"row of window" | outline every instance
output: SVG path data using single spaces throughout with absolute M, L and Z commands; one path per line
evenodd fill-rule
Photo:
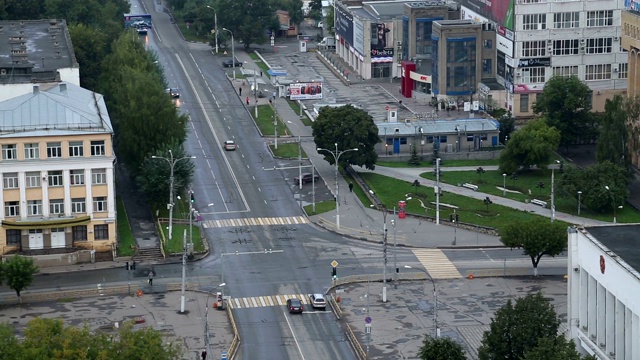
M 39 143 L 26 143 L 22 145 L 24 153 L 24 159 L 38 159 L 42 158 Z M 46 145 L 46 158 L 62 158 L 63 154 L 62 142 L 48 142 Z M 84 157 L 84 141 L 72 141 L 68 143 L 68 157 Z M 2 160 L 18 160 L 18 144 L 6 144 L 2 146 Z M 105 141 L 102 140 L 90 141 L 91 156 L 105 156 L 106 152 Z
M 426 143 L 431 144 L 435 142 L 443 143 L 447 143 L 448 139 L 447 135 L 442 135 L 438 136 L 426 136 L 423 138 Z M 474 142 L 478 138 L 483 141 L 485 141 L 488 139 L 488 135 L 486 133 L 476 134 L 471 134 L 467 133 L 467 134 L 462 136 L 466 137 L 466 142 Z M 408 138 L 406 137 L 395 138 L 391 137 L 387 137 L 385 142 L 387 146 L 392 146 L 396 138 L 399 140 L 400 145 L 404 145 L 408 144 Z M 453 135 L 454 139 L 457 137 Z M 457 139 L 455 142 L 458 143 Z
M 49 199 L 49 211 L 50 215 L 63 215 L 65 212 L 65 208 L 64 199 Z M 42 200 L 29 200 L 27 203 L 27 216 L 39 216 L 43 215 L 42 206 Z M 5 217 L 15 217 L 20 216 L 20 205 L 18 201 L 8 201 L 4 203 Z M 71 198 L 71 213 L 76 214 L 81 214 L 86 213 L 86 198 Z M 107 197 L 93 197 L 93 212 L 108 212 L 108 206 Z
M 584 26 L 589 27 L 605 27 L 613 25 L 613 10 L 596 10 L 598 11 L 578 12 L 563 12 L 550 14 L 540 13 L 522 15 L 522 20 L 519 22 L 523 25 L 521 30 L 544 30 L 548 28 L 548 20 L 553 19 L 553 28 L 557 29 L 576 28 L 580 28 L 580 17 L 586 15 Z M 549 15 L 549 19 L 547 19 L 547 15 Z
M 553 55 L 557 56 L 568 55 L 577 55 L 581 52 L 588 54 L 603 54 L 617 52 L 621 51 L 619 44 L 615 44 L 614 38 L 608 37 L 603 38 L 572 39 L 568 40 L 553 40 L 549 41 L 545 40 L 529 41 L 522 42 L 521 53 L 521 57 L 525 58 L 538 57 L 543 57 Z
M 616 74 L 618 79 L 623 79 L 628 77 L 628 64 L 620 64 L 614 68 L 612 64 L 607 64 L 585 65 L 585 81 L 609 80 L 614 79 Z M 520 74 L 521 78 L 521 83 L 528 84 L 542 83 L 546 82 L 547 68 L 543 67 L 523 68 Z M 578 76 L 578 66 L 564 66 L 560 67 L 552 67 L 554 77 L 555 76 Z
M 25 172 L 25 183 L 27 188 L 32 188 L 41 187 L 41 181 L 46 181 L 50 187 L 62 186 L 64 185 L 63 176 L 63 171 L 60 170 L 56 171 L 48 171 L 45 176 L 40 172 Z M 3 189 L 15 189 L 19 188 L 19 174 L 15 172 L 11 173 L 6 173 L 2 174 L 3 182 Z M 91 181 L 92 185 L 107 184 L 107 176 L 106 169 L 102 168 L 103 169 L 91 169 Z M 69 175 L 69 181 L 70 185 L 85 185 L 85 170 L 81 169 L 70 170 Z
M 88 241 L 88 228 L 86 225 L 72 226 L 72 237 L 73 241 Z M 12 229 L 6 229 L 6 241 L 7 245 L 21 245 L 22 230 Z M 102 225 L 94 225 L 93 227 L 95 240 L 109 240 L 109 229 L 108 225 L 104 224 Z M 31 234 L 40 234 L 44 231 L 41 229 L 33 229 L 28 231 Z M 64 232 L 65 228 L 55 228 L 50 230 L 53 232 Z

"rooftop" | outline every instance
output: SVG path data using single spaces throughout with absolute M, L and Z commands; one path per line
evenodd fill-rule
M 635 271 L 640 273 L 640 224 L 634 224 L 632 225 L 602 226 L 584 228 L 585 230 L 610 250 L 614 252 L 618 257 L 634 269 Z
M 483 131 L 489 132 L 498 130 L 498 122 L 492 119 L 476 118 L 470 119 L 435 120 L 425 120 L 405 122 L 377 122 L 376 124 L 379 130 L 379 135 L 387 135 L 412 136 L 417 134 L 421 128 L 423 134 L 456 134 L 458 128 L 461 134 L 473 133 Z
M 99 94 L 70 83 L 63 82 L 56 84 L 33 85 L 33 92 L 19 96 L 0 102 L 0 137 L 35 136 L 67 135 L 73 134 L 113 132 L 113 128 L 111 123 L 103 96 Z
M 49 19 L 51 20 L 0 20 L 0 83 L 10 83 L 33 82 L 34 78 L 38 82 L 55 79 L 60 68 L 77 68 L 78 64 L 75 56 L 65 20 Z

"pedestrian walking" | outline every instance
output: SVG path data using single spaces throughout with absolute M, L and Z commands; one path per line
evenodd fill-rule
M 249 106 L 250 104 L 250 98 L 248 97 L 246 97 L 246 105 Z
M 239 92 L 239 96 L 242 96 L 242 87 L 240 87 L 238 88 Z
M 206 360 L 207 358 L 207 354 L 206 350 L 203 350 L 201 354 L 202 360 Z
M 264 71 L 260 70 L 260 77 L 263 77 L 263 72 Z
M 350 182 L 348 186 L 351 193 L 353 190 L 353 184 Z
M 153 284 L 153 272 L 152 269 L 149 273 L 148 278 L 148 283 L 151 287 Z

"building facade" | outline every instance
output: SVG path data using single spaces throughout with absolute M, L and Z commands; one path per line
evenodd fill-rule
M 640 225 L 622 225 L 585 228 L 568 228 L 568 310 L 569 334 L 576 344 L 578 350 L 585 354 L 591 354 L 602 360 L 625 359 L 640 359 L 640 293 L 640 237 Z
M 116 243 L 116 215 L 114 169 L 115 156 L 112 145 L 113 130 L 103 96 L 70 83 L 63 82 L 58 84 L 32 85 L 32 92 L 0 102 L 0 144 L 2 151 L 0 159 L 0 175 L 2 179 L 2 190 L 0 194 L 0 249 L 3 254 L 17 252 L 36 254 L 73 249 L 87 249 L 99 251 L 109 251 Z
M 488 3 L 480 0 L 459 0 L 462 19 L 471 19 L 486 24 L 496 30 L 497 61 L 496 66 L 497 79 L 508 91 L 505 104 L 497 104 L 511 110 L 515 117 L 533 117 L 532 106 L 547 81 L 554 75 L 575 76 L 586 82 L 593 92 L 592 101 L 594 111 L 604 111 L 605 100 L 626 92 L 628 72 L 627 57 L 621 45 L 621 19 L 622 1 L 609 0 L 597 1 L 568 1 L 524 0 Z
M 625 1 L 625 11 L 622 12 L 622 46 L 628 53 L 628 66 L 629 72 L 627 96 L 632 99 L 640 97 L 640 72 L 638 68 L 640 65 L 640 4 L 633 2 Z M 640 167 L 640 128 L 640 119 L 635 119 L 628 124 L 630 132 L 629 145 L 632 164 L 636 167 Z

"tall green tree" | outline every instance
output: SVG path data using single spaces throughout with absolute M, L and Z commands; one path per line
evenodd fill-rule
M 18 298 L 22 303 L 21 292 L 29 286 L 30 286 L 33 281 L 34 275 L 38 272 L 38 268 L 34 263 L 33 259 L 25 257 L 19 255 L 15 255 L 7 260 L 4 265 L 3 268 L 4 277 L 8 286 L 15 291 Z
M 593 123 L 593 118 L 590 113 L 592 92 L 585 82 L 574 76 L 569 77 L 559 76 L 553 76 L 545 85 L 543 92 L 537 96 L 536 101 L 533 106 L 533 110 L 536 114 L 543 115 L 549 126 L 554 127 L 560 131 L 561 137 L 561 145 L 566 147 L 570 144 L 574 144 L 583 141 L 591 140 L 594 135 L 595 127 Z
M 423 360 L 466 360 L 466 353 L 464 349 L 460 344 L 449 338 L 443 337 L 435 339 L 429 336 L 426 336 L 418 352 L 419 358 Z
M 108 48 L 107 35 L 98 28 L 90 27 L 83 24 L 78 24 L 69 26 L 69 30 L 72 40 L 77 60 L 80 66 L 80 78 L 81 86 L 90 90 L 95 91 L 97 87 L 97 82 L 101 73 L 101 62 L 107 54 Z
M 600 124 L 601 126 L 597 144 L 597 151 L 596 153 L 598 162 L 608 161 L 626 168 L 630 165 L 629 147 L 628 138 L 628 127 L 627 129 L 628 115 L 627 104 L 622 96 L 617 95 L 612 99 L 607 99 L 605 103 L 605 111 Z
M 304 21 L 304 16 L 302 8 L 303 4 L 302 0 L 279 0 L 275 3 L 279 3 L 281 10 L 286 10 L 288 13 L 292 24 L 298 25 Z
M 534 270 L 534 275 L 538 276 L 538 266 L 539 262 L 544 255 L 554 257 L 566 250 L 567 244 L 566 225 L 558 222 L 552 222 L 551 224 L 547 218 L 537 217 L 531 220 L 513 222 L 507 225 L 501 234 L 501 242 L 512 249 L 518 248 L 523 250 L 523 254 L 530 257 Z
M 269 30 L 279 30 L 279 22 L 272 2 L 261 0 L 217 0 L 216 9 L 224 9 L 224 16 L 218 18 L 218 29 L 223 27 L 232 31 L 236 44 L 242 42 L 245 48 L 249 48 L 251 44 L 264 44 L 268 39 L 267 35 Z
M 43 18 L 44 8 L 44 4 L 42 0 L 4 0 L 0 2 L 0 15 L 2 16 L 2 20 L 34 20 Z
M 6 323 L 0 323 L 0 360 L 20 360 L 21 345 L 19 341 L 15 335 L 14 327 Z
M 334 26 L 335 21 L 334 6 L 330 6 L 325 21 L 325 29 L 328 29 L 330 35 L 335 35 L 335 31 Z
M 560 322 L 557 317 L 554 308 L 539 292 L 517 299 L 514 303 L 510 300 L 496 312 L 488 331 L 484 333 L 482 344 L 479 350 L 479 360 L 520 360 L 525 356 L 526 352 L 537 347 L 540 339 L 554 337 L 556 336 Z
M 374 146 L 381 141 L 378 134 L 378 128 L 375 124 L 372 117 L 364 110 L 356 108 L 350 105 L 335 108 L 329 107 L 323 107 L 312 126 L 314 139 L 318 148 L 323 148 L 335 152 L 336 146 L 339 152 L 357 147 L 358 151 L 345 152 L 340 158 L 340 164 L 343 168 L 347 164 L 363 166 L 369 169 L 373 170 L 378 157 Z M 325 155 L 325 159 L 331 164 L 335 163 L 334 157 L 324 151 L 320 153 Z
M 564 335 L 559 335 L 554 337 L 548 337 L 539 339 L 537 346 L 529 350 L 525 354 L 523 360 L 572 360 L 593 359 L 590 357 L 582 357 L 577 351 L 573 340 L 567 340 Z
M 499 127 L 499 142 L 506 145 L 507 140 L 511 138 L 512 134 L 515 130 L 515 119 L 510 112 L 508 112 L 502 116 L 498 119 Z
M 548 126 L 544 120 L 539 119 L 528 123 L 521 129 L 513 133 L 506 145 L 500 156 L 499 163 L 500 171 L 506 173 L 513 173 L 522 167 L 526 169 L 534 165 L 540 168 L 546 168 L 551 158 L 552 153 L 557 149 L 560 142 L 560 133 L 556 128 Z

